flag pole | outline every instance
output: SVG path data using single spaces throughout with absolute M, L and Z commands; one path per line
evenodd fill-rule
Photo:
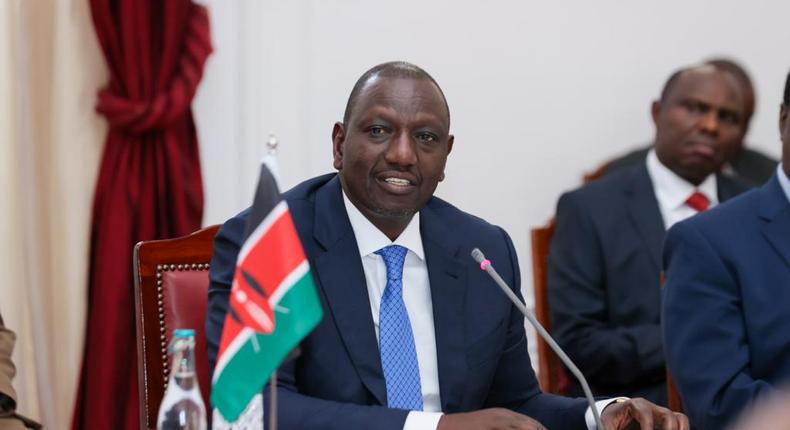
M 270 382 L 270 403 L 269 426 L 269 430 L 277 430 L 277 369 L 272 374 Z M 267 143 L 267 148 L 268 158 L 271 158 L 272 162 L 267 164 L 271 170 L 273 169 L 272 174 L 279 188 L 279 172 L 275 162 L 273 161 L 278 151 L 279 142 L 273 133 L 270 133 Z
M 269 397 L 270 401 L 269 418 L 269 430 L 277 430 L 277 392 L 278 368 L 273 372 L 269 382 L 270 389 L 270 393 Z M 299 347 L 294 347 L 282 361 L 281 365 L 296 359 L 300 355 L 300 351 Z
M 269 430 L 277 430 L 277 370 L 275 370 L 271 376 L 270 385 L 270 398 L 269 421 Z

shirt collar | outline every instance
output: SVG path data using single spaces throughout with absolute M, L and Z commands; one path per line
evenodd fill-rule
M 790 178 L 786 174 L 783 169 L 782 163 L 780 163 L 777 168 L 777 175 L 780 185 L 784 192 L 789 202 L 790 202 Z
M 414 215 L 406 228 L 394 242 L 392 241 L 365 217 L 348 198 L 343 190 L 343 199 L 347 214 L 358 245 L 360 256 L 365 257 L 384 247 L 395 244 L 406 248 L 422 260 L 424 260 L 424 254 L 420 232 L 420 213 L 418 212 Z
M 661 163 L 656 154 L 654 149 L 651 149 L 648 154 L 646 163 L 649 175 L 652 181 L 656 197 L 660 204 L 668 209 L 673 210 L 685 205 L 686 200 L 695 192 L 700 192 L 706 196 L 712 206 L 718 202 L 717 185 L 717 179 L 715 174 L 711 174 L 697 187 L 680 177 L 667 167 Z

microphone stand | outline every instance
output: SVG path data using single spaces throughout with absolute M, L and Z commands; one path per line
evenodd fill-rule
M 479 263 L 481 269 L 488 273 L 516 307 L 527 319 L 539 334 L 548 344 L 555 353 L 581 384 L 590 408 L 593 414 L 596 424 L 598 430 L 604 430 L 601 420 L 600 415 L 588 384 L 585 378 L 578 368 L 564 352 L 545 329 L 535 318 L 507 284 L 498 274 L 491 265 L 490 261 L 486 259 L 484 255 L 478 248 L 474 248 L 471 254 L 475 261 Z

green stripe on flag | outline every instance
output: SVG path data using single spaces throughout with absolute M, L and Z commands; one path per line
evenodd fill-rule
M 315 327 L 322 317 L 322 311 L 311 275 L 308 270 L 280 300 L 275 309 L 275 329 L 270 335 L 255 334 L 248 339 L 230 359 L 220 375 L 217 375 L 213 385 L 211 398 L 213 406 L 218 409 L 226 421 L 233 422 L 238 418 L 254 395 L 261 392 L 262 388 L 287 354 Z

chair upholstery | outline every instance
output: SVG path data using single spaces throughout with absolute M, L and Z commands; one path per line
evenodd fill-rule
M 213 240 L 219 226 L 212 226 L 180 238 L 166 240 L 142 241 L 135 246 L 133 259 L 134 270 L 138 371 L 141 423 L 141 429 L 155 429 L 158 409 L 167 386 L 169 373 L 168 352 L 167 348 L 175 328 L 190 328 L 196 331 L 196 370 L 204 402 L 208 405 L 210 382 L 208 378 L 208 368 L 204 325 L 207 307 L 208 271 L 213 249 Z
M 532 229 L 531 233 L 535 307 L 536 318 L 550 334 L 551 328 L 550 313 L 547 292 L 547 275 L 548 259 L 550 243 L 556 227 L 553 218 L 546 226 Z M 555 394 L 566 394 L 570 386 L 568 377 L 562 364 L 546 342 L 539 335 L 537 340 L 538 352 L 538 378 L 541 389 L 545 392 Z

